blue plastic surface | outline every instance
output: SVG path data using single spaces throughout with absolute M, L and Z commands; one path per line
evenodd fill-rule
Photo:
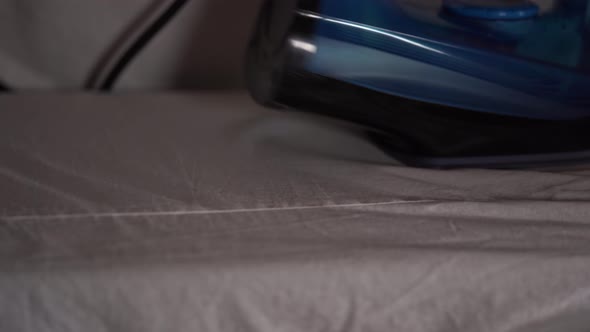
M 314 22 L 314 30 L 305 60 L 306 69 L 314 73 L 394 95 L 483 112 L 529 118 L 552 120 L 586 118 L 590 117 L 590 19 L 587 2 L 580 0 L 569 0 L 558 2 L 554 9 L 524 20 L 504 21 L 463 19 L 447 15 L 443 1 L 429 0 L 318 0 L 317 10 L 301 10 L 298 14 L 301 18 Z
M 454 14 L 465 17 L 477 19 L 490 20 L 519 20 L 532 18 L 538 15 L 539 11 L 539 6 L 529 1 L 522 1 L 490 0 L 486 1 L 476 0 L 445 0 L 444 5 L 445 9 Z

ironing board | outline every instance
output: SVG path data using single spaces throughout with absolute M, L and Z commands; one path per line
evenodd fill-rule
M 230 92 L 97 95 L 79 94 L 25 94 L 0 97 L 0 331 L 312 331 L 587 331 L 590 321 L 590 167 L 586 165 L 521 171 L 465 170 L 445 171 L 414 169 L 400 166 L 367 140 L 362 130 L 347 124 L 305 114 L 273 112 L 255 105 L 243 92 Z

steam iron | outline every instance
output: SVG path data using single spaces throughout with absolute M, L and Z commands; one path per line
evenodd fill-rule
M 264 4 L 247 53 L 246 70 L 248 88 L 256 101 L 269 106 L 313 112 L 359 123 L 369 129 L 374 140 L 402 162 L 413 166 L 443 168 L 458 167 L 517 167 L 590 160 L 590 6 L 587 0 L 555 0 L 543 7 L 529 0 L 268 0 Z

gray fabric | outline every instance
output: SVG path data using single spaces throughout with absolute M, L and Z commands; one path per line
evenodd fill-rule
M 116 96 L 64 95 L 0 96 L 0 331 L 308 331 L 588 331 L 590 319 L 590 166 L 521 171 L 461 170 L 449 171 L 421 170 L 399 166 L 364 139 L 362 133 L 348 125 L 308 115 L 274 112 L 257 107 L 243 93 L 213 93 Z
M 93 0 L 1 0 L 0 5 L 0 80 L 17 89 L 78 89 L 84 86 L 103 62 L 111 57 L 113 49 L 126 44 L 136 36 L 153 17 L 157 16 L 171 0 L 135 0 L 115 1 Z M 124 73 L 117 85 L 117 89 L 206 88 L 234 88 L 242 85 L 241 67 L 244 50 L 259 7 L 260 0 L 227 0 L 221 1 L 191 0 L 183 10 L 138 56 Z

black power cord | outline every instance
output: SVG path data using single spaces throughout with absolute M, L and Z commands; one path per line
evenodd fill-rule
M 178 13 L 186 4 L 189 0 L 174 0 L 164 12 L 151 24 L 139 36 L 125 51 L 105 77 L 104 81 L 98 84 L 98 90 L 107 92 L 111 91 L 122 73 L 133 60 L 142 50 Z
M 163 11 L 161 15 L 150 24 L 130 45 L 122 54 L 112 67 L 106 74 L 104 80 L 100 81 L 95 85 L 91 82 L 87 88 L 91 89 L 96 88 L 100 91 L 110 92 L 122 73 L 135 58 L 152 39 L 174 18 L 183 7 L 187 4 L 188 0 L 172 0 L 169 6 Z M 10 92 L 13 90 L 0 81 L 0 93 Z

